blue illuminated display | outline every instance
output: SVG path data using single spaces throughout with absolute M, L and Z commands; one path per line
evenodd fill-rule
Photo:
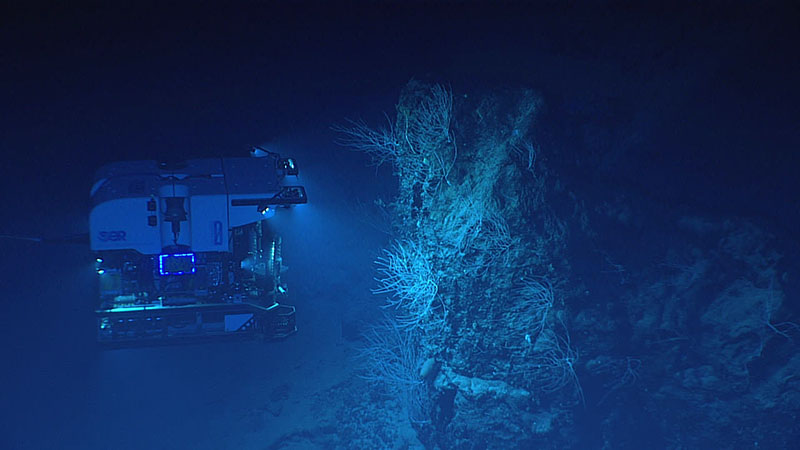
M 196 272 L 195 261 L 195 255 L 192 253 L 184 253 L 180 254 L 163 254 L 159 255 L 159 274 L 163 276 L 172 275 L 177 275 L 192 274 Z

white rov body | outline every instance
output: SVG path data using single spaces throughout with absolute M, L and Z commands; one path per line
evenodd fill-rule
M 276 209 L 307 202 L 304 187 L 283 185 L 284 178 L 298 173 L 293 160 L 262 152 L 265 157 L 192 159 L 175 165 L 148 161 L 115 162 L 98 170 L 91 192 L 90 244 L 97 257 L 97 271 L 100 278 L 100 304 L 98 310 L 98 340 L 105 342 L 120 342 L 152 339 L 230 334 L 260 333 L 269 337 L 283 337 L 294 332 L 294 308 L 277 302 L 286 291 L 280 280 L 281 262 L 279 234 L 269 227 L 269 219 Z

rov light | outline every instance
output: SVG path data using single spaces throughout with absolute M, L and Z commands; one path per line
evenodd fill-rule
M 293 158 L 280 158 L 277 163 L 278 168 L 283 171 L 285 175 L 292 176 L 296 176 L 299 174 L 299 170 Z
M 162 276 L 192 274 L 196 272 L 195 259 L 195 255 L 192 253 L 183 253 L 179 254 L 161 254 L 158 256 L 159 274 Z

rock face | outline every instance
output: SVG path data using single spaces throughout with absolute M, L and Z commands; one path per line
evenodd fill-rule
M 378 131 L 356 128 L 348 130 L 351 143 L 374 156 L 377 163 L 391 163 L 399 180 L 399 194 L 391 205 L 397 242 L 379 261 L 378 292 L 390 295 L 389 304 L 394 307 L 396 326 L 414 337 L 405 341 L 417 343 L 420 367 L 410 367 L 403 372 L 418 374 L 417 380 L 427 385 L 424 402 L 411 392 L 408 410 L 426 445 L 448 448 L 512 448 L 523 443 L 534 443 L 553 434 L 555 420 L 569 421 L 568 405 L 582 402 L 582 392 L 575 370 L 578 355 L 571 343 L 560 290 L 569 272 L 563 256 L 567 231 L 565 222 L 546 204 L 547 191 L 555 188 L 531 132 L 540 103 L 535 93 L 523 90 L 497 93 L 473 99 L 465 96 L 454 97 L 447 87 L 411 82 L 401 95 L 393 128 Z
M 399 181 L 398 195 L 388 207 L 396 241 L 378 261 L 377 292 L 387 297 L 388 323 L 375 328 L 367 349 L 368 379 L 384 387 L 406 412 L 422 443 L 428 448 L 634 448 L 657 442 L 668 448 L 751 445 L 756 442 L 787 446 L 780 429 L 800 431 L 791 419 L 797 410 L 799 362 L 794 341 L 800 334 L 784 303 L 784 289 L 791 276 L 772 235 L 752 222 L 712 217 L 691 217 L 669 211 L 629 187 L 614 183 L 600 184 L 584 171 L 586 159 L 541 148 L 536 140 L 542 132 L 536 119 L 542 102 L 529 90 L 509 90 L 473 95 L 455 95 L 445 86 L 411 82 L 402 92 L 392 126 L 374 131 L 361 125 L 341 130 L 351 145 L 374 156 L 376 163 L 391 164 Z

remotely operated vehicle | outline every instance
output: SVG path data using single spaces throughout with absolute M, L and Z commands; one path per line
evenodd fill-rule
M 260 148 L 253 148 L 250 157 L 233 157 L 194 159 L 181 162 L 134 161 L 110 163 L 98 170 L 91 190 L 90 247 L 95 254 L 99 288 L 99 299 L 96 311 L 98 342 L 111 344 L 193 339 L 214 336 L 259 336 L 268 339 L 284 338 L 296 332 L 295 307 L 283 303 L 287 290 L 282 281 L 281 237 L 270 224 L 270 218 L 293 206 L 308 202 L 304 186 L 286 184 L 287 178 L 298 176 L 298 169 L 294 160 Z

